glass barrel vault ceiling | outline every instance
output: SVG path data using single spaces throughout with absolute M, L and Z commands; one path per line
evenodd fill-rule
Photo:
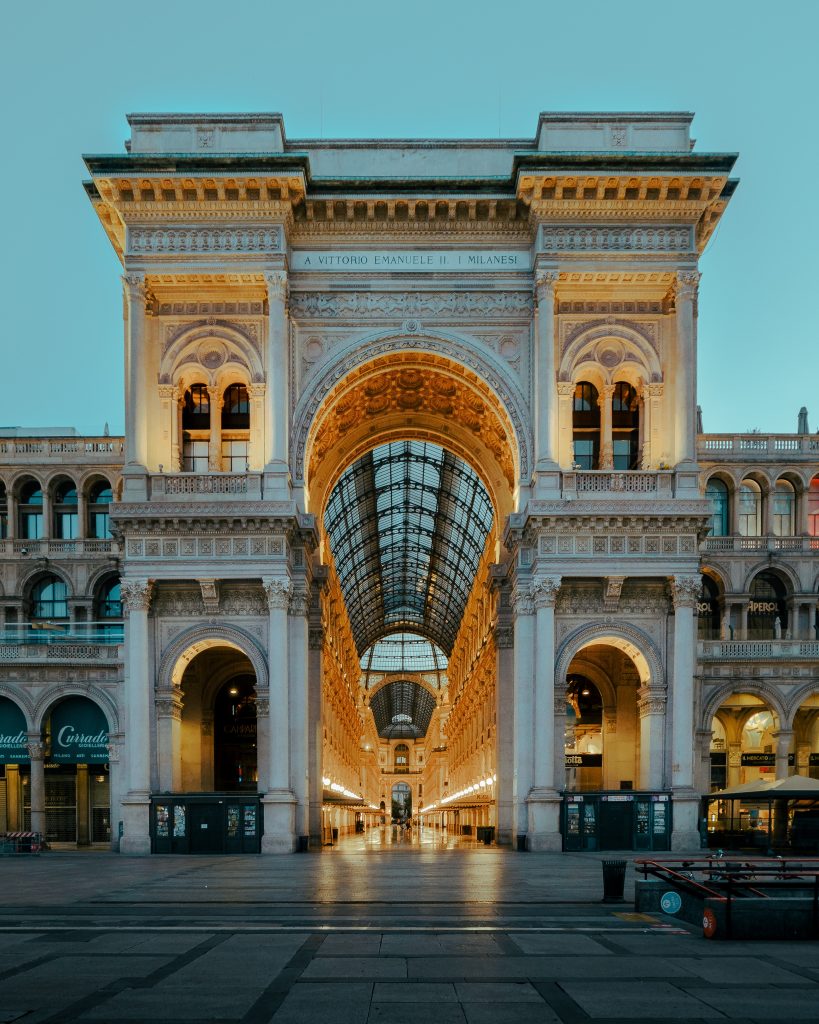
M 420 738 L 426 734 L 436 702 L 435 697 L 419 683 L 407 680 L 389 682 L 374 693 L 370 703 L 379 736 L 386 739 L 405 738 Z
M 334 488 L 323 516 L 359 656 L 380 638 L 399 631 L 413 631 L 429 639 L 450 656 L 494 514 L 488 492 L 469 465 L 440 447 L 427 442 L 401 441 L 377 447 L 347 469 Z

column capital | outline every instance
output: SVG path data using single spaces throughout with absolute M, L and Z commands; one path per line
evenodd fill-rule
M 142 272 L 127 272 L 121 276 L 124 292 L 130 301 L 147 298 L 146 275 Z
M 45 745 L 39 741 L 30 742 L 27 745 L 27 750 L 30 760 L 43 760 L 45 755 Z
M 295 590 L 290 594 L 288 609 L 290 615 L 297 616 L 304 616 L 308 615 L 310 608 L 310 595 L 306 591 L 300 590 Z
M 701 276 L 699 272 L 695 270 L 677 271 L 675 287 L 676 294 L 679 299 L 694 300 L 697 294 L 698 286 Z
M 510 597 L 515 616 L 530 615 L 534 614 L 534 604 L 531 587 L 528 581 L 517 582 L 513 585 Z
M 264 277 L 268 292 L 268 301 L 287 302 L 288 280 L 287 274 L 283 271 L 266 271 Z
M 601 404 L 601 400 L 606 399 L 612 399 L 616 385 L 609 383 L 601 386 L 598 392 L 598 404 Z
M 247 385 L 248 395 L 250 399 L 263 399 L 266 393 L 266 384 L 262 383 L 251 383 Z
M 555 287 L 559 278 L 559 274 L 556 270 L 538 271 L 535 276 L 535 289 L 538 302 L 554 300 Z
M 154 581 L 146 578 L 121 578 L 121 594 L 129 612 L 140 611 L 148 612 L 153 592 Z
M 702 581 L 700 577 L 695 575 L 676 575 L 670 578 L 672 597 L 675 612 L 682 608 L 695 608 L 702 590 Z
M 559 397 L 570 398 L 574 396 L 576 389 L 576 383 L 569 381 L 558 381 L 556 386 L 558 395 Z
M 286 578 L 274 577 L 262 577 L 262 585 L 267 596 L 268 606 L 270 610 L 288 610 L 290 596 L 292 589 L 292 584 L 290 580 Z
M 554 607 L 558 596 L 562 580 L 562 576 L 557 575 L 553 576 L 537 576 L 532 580 L 531 591 L 535 608 Z
M 666 706 L 667 700 L 665 691 L 658 688 L 642 687 L 638 691 L 638 700 L 637 704 L 638 714 L 640 718 L 650 715 L 664 715 L 666 711 Z

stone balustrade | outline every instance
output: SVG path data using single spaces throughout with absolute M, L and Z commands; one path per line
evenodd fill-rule
M 703 541 L 702 550 L 708 552 L 766 552 L 770 551 L 791 552 L 812 552 L 819 553 L 819 537 L 805 536 L 790 537 L 758 536 L 751 537 L 743 536 L 722 536 L 718 537 L 708 537 Z
M 819 461 L 819 434 L 763 434 L 750 433 L 737 435 L 723 434 L 702 434 L 697 437 L 697 453 L 699 461 L 741 461 L 746 462 L 750 459 L 768 459 L 774 461 L 786 461 L 792 459 Z
M 774 640 L 698 641 L 698 658 L 703 661 L 744 661 L 794 659 L 819 659 L 819 640 Z
M 120 437 L 103 436 L 95 437 L 28 437 L 0 438 L 0 461 L 13 463 L 38 464 L 44 462 L 70 462 L 75 459 L 84 463 L 88 460 L 101 463 L 118 465 L 122 463 L 124 455 L 124 439 Z
M 258 473 L 221 473 L 217 472 L 199 473 L 169 473 L 155 474 L 150 477 L 150 500 L 168 500 L 177 501 L 182 497 L 194 495 L 198 501 L 212 499 L 221 501 L 235 497 L 244 501 L 262 499 L 262 476 Z
M 76 538 L 68 540 L 60 539 L 8 539 L 0 540 L 0 557 L 14 555 L 23 557 L 84 555 L 117 554 L 120 547 L 115 539 Z
M 666 499 L 674 496 L 674 474 L 669 471 L 646 471 L 590 470 L 590 471 L 563 472 L 563 496 L 588 498 L 603 494 L 607 498 L 616 497 L 631 498 L 636 497 Z

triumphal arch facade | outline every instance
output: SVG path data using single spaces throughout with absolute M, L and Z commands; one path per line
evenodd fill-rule
M 699 845 L 697 609 L 703 598 L 699 548 L 714 514 L 702 490 L 696 443 L 697 264 L 734 189 L 734 155 L 699 153 L 690 136 L 690 114 L 657 114 L 543 114 L 532 140 L 287 140 L 280 115 L 132 115 L 125 154 L 88 156 L 87 194 L 123 266 L 126 379 L 126 445 L 110 520 L 121 551 L 122 594 L 127 620 L 116 794 L 123 852 L 206 849 L 215 830 L 240 849 L 284 852 L 408 816 L 434 830 L 494 829 L 495 840 L 548 851 L 590 824 L 582 802 L 564 794 L 593 792 L 613 805 L 643 799 L 640 831 L 678 849 Z

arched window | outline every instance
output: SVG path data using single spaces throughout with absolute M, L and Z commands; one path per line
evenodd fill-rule
M 185 392 L 182 417 L 183 439 L 183 472 L 207 472 L 209 467 L 210 397 L 206 386 L 202 384 L 194 384 Z
M 782 580 L 774 573 L 763 571 L 753 578 L 750 588 L 750 600 L 748 610 L 748 629 L 749 639 L 771 639 L 784 637 L 788 628 L 787 592 Z
M 613 465 L 615 470 L 633 470 L 639 468 L 639 411 L 637 393 L 633 386 L 625 382 L 617 382 L 612 397 L 612 427 Z
M 0 482 L 0 539 L 5 539 L 8 535 L 8 506 L 7 493 L 5 483 Z
M 807 497 L 808 503 L 808 531 L 811 536 L 815 537 L 819 536 L 819 476 L 815 476 L 811 481 Z
M 795 535 L 795 492 L 792 484 L 785 480 L 777 480 L 773 496 L 772 523 L 773 535 L 779 537 L 791 537 Z
M 600 431 L 600 409 L 598 403 L 598 392 L 595 386 L 588 382 L 583 381 L 576 384 L 573 402 L 573 436 L 575 464 L 585 470 L 597 469 L 599 465 Z
M 63 540 L 75 539 L 78 535 L 78 502 L 76 485 L 71 481 L 64 481 L 58 484 L 54 493 L 54 505 L 53 509 L 54 527 L 54 537 Z
M 250 405 L 247 387 L 242 384 L 232 384 L 225 391 L 221 422 L 223 430 L 240 429 L 249 429 L 250 423 Z
M 711 522 L 711 536 L 718 537 L 727 536 L 729 532 L 729 497 L 727 485 L 717 478 L 713 478 L 708 481 L 706 488 L 706 498 L 710 502 L 712 511 Z
M 185 392 L 182 419 L 183 430 L 210 430 L 210 399 L 207 387 L 203 384 L 194 384 Z
M 394 765 L 395 771 L 402 772 L 408 771 L 409 767 L 409 748 L 407 744 L 397 744 L 394 750 Z
M 739 532 L 742 537 L 756 537 L 761 536 L 762 522 L 762 494 L 760 486 L 753 480 L 747 479 L 742 481 L 739 493 Z
M 120 579 L 113 578 L 103 583 L 98 592 L 96 606 L 96 615 L 98 619 L 103 620 L 113 619 L 121 620 L 123 616 Z
M 47 576 L 38 581 L 34 586 L 31 593 L 31 619 L 55 619 L 68 618 L 68 600 L 67 587 L 64 581 L 54 576 Z
M 250 405 L 247 387 L 242 384 L 232 384 L 225 391 L 222 412 L 222 449 L 221 454 L 223 470 L 231 472 L 246 472 L 248 468 L 250 412 Z
M 19 507 L 19 534 L 22 539 L 40 539 L 43 535 L 43 492 L 40 484 L 35 481 L 29 481 L 21 488 Z
M 113 494 L 111 486 L 107 481 L 99 481 L 93 485 L 89 493 L 88 514 L 88 536 L 97 539 L 106 539 L 111 537 L 109 518 L 110 505 L 113 500 Z

